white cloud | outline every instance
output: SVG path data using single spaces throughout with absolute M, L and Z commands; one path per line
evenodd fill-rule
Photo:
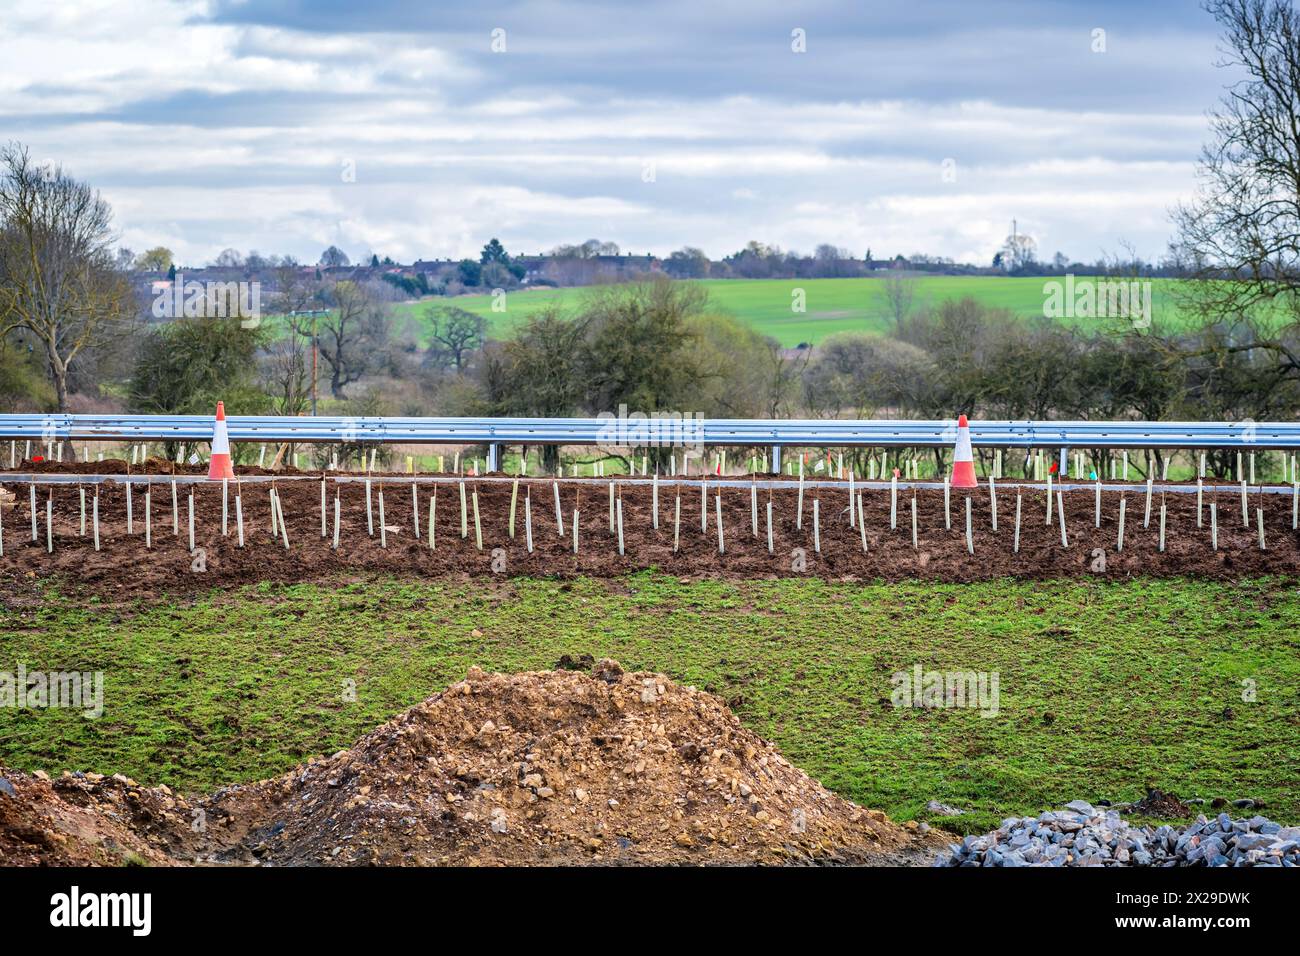
M 868 37 L 880 60 L 858 60 L 822 25 L 810 31 L 810 53 L 803 67 L 773 53 L 758 26 L 732 38 L 709 27 L 713 14 L 689 4 L 676 5 L 670 33 L 641 25 L 603 40 L 583 32 L 583 8 L 562 4 L 512 12 L 508 55 L 487 55 L 486 30 L 436 34 L 429 22 L 377 11 L 362 29 L 329 29 L 310 14 L 295 24 L 214 19 L 215 3 L 151 0 L 9 1 L 0 35 L 0 121 L 10 135 L 100 187 L 114 205 L 124 242 L 139 248 L 165 242 L 190 262 L 204 262 L 225 246 L 314 257 L 329 242 L 404 258 L 473 254 L 491 234 L 530 250 L 597 236 L 662 253 L 689 243 L 720 257 L 752 238 L 806 251 L 821 242 L 884 253 L 921 251 L 986 262 L 1014 216 L 1048 248 L 1086 257 L 1130 239 L 1148 257 L 1161 253 L 1169 230 L 1165 211 L 1192 190 L 1194 158 L 1206 131 L 1201 108 L 1152 110 L 1100 92 L 1103 79 L 1120 89 L 1147 76 L 1149 57 L 1178 50 L 1177 34 L 1114 32 L 1108 61 L 1079 60 L 1099 94 L 1086 109 L 1006 92 L 994 59 L 1055 68 L 1050 44 L 1073 50 L 1071 30 L 986 30 L 981 23 L 943 39 Z M 915 67 L 919 57 L 931 63 L 936 79 L 959 67 L 972 82 L 950 84 L 952 92 L 876 93 L 883 77 Z M 635 82 L 654 56 L 689 58 L 687 76 L 651 91 Z M 808 81 L 828 65 L 860 72 L 861 84 Z M 529 31 L 536 10 L 571 26 L 543 35 Z M 1023 77 L 1024 91 L 1057 78 L 1046 72 Z M 342 162 L 356 163 L 357 183 L 340 182 Z M 943 160 L 955 160 L 956 182 L 940 178 Z M 655 164 L 654 182 L 642 181 L 647 162 Z M 716 55 L 715 73 L 699 64 Z M 792 81 L 767 83 L 769 71 Z

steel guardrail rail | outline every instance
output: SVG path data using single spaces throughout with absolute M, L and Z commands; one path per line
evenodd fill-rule
M 955 420 L 801 420 L 582 418 L 471 418 L 228 416 L 229 439 L 238 442 L 601 445 L 621 447 L 667 445 L 681 446 L 946 447 L 956 442 Z M 1004 421 L 971 421 L 971 441 L 976 447 L 1077 447 L 1191 449 L 1227 448 L 1300 449 L 1300 422 Z M 213 416 L 41 414 L 4 414 L 0 416 L 0 438 L 38 442 L 77 441 L 165 441 L 200 443 L 212 438 Z

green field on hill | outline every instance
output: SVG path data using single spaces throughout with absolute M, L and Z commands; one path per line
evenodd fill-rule
M 699 281 L 708 290 L 713 311 L 738 318 L 786 347 L 822 342 L 827 336 L 844 331 L 885 332 L 892 321 L 879 278 L 849 278 L 841 279 L 703 280 Z M 1042 277 L 937 276 L 916 279 L 913 308 L 922 309 L 969 296 L 989 306 L 1003 308 L 1025 318 L 1044 314 L 1044 283 L 1057 280 Z M 396 306 L 397 315 L 420 319 L 428 308 L 453 304 L 489 318 L 492 336 L 508 337 L 512 328 L 540 309 L 557 306 L 563 310 L 577 310 L 590 288 L 541 288 L 506 293 L 503 311 L 493 311 L 491 295 L 464 296 L 451 299 L 431 298 Z M 1170 291 L 1178 280 L 1153 280 L 1153 322 L 1162 327 L 1184 321 Z M 800 314 L 791 310 L 796 289 L 803 289 L 806 310 Z M 1096 320 L 1075 319 L 1080 323 Z

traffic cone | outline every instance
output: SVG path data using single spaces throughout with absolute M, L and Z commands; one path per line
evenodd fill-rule
M 234 479 L 234 475 L 231 460 L 227 426 L 223 402 L 217 401 L 214 434 L 211 443 L 211 453 L 208 480 Z
M 973 488 L 978 487 L 975 473 L 968 421 L 964 414 L 958 418 L 958 429 L 955 447 L 951 486 L 955 488 Z

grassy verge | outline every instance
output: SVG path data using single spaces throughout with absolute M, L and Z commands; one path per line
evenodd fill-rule
M 65 600 L 55 593 L 35 607 L 0 612 L 0 670 L 103 670 L 106 714 L 92 721 L 66 710 L 0 709 L 0 762 L 22 769 L 91 769 L 195 791 L 272 775 L 307 757 L 345 747 L 377 723 L 461 677 L 472 663 L 500 670 L 549 669 L 563 653 L 615 657 L 631 668 L 658 670 L 726 697 L 746 724 L 775 742 L 798 764 L 847 797 L 907 820 L 932 798 L 969 810 L 952 823 L 964 830 L 985 829 L 1011 813 L 1035 812 L 1073 798 L 1136 800 L 1147 783 L 1187 796 L 1262 797 L 1274 819 L 1300 822 L 1300 607 L 1294 585 L 1264 579 L 1230 587 L 1191 581 L 864 585 L 815 581 L 691 582 L 645 573 L 622 582 L 513 580 L 496 585 L 412 582 L 254 587 L 184 603 L 109 607 Z M 891 705 L 891 675 L 920 664 L 927 670 L 998 672 L 1000 700 L 996 717 L 971 709 L 900 709 Z M 1255 701 L 1242 700 L 1246 681 L 1254 681 Z

